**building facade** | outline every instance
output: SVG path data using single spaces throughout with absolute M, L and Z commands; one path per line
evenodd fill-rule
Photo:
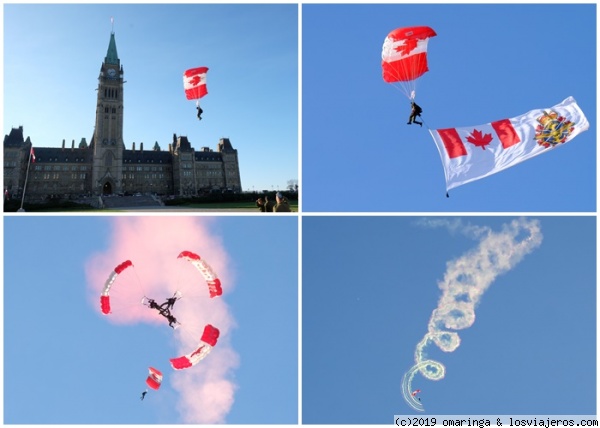
M 13 129 L 4 139 L 4 188 L 7 195 L 20 198 L 25 190 L 25 199 L 34 202 L 42 201 L 50 197 L 74 199 L 84 195 L 89 196 L 119 194 L 150 193 L 162 195 L 194 196 L 217 190 L 242 191 L 237 151 L 226 137 L 219 140 L 215 151 L 205 147 L 195 150 L 185 136 L 173 135 L 173 139 L 168 145 L 168 150 L 162 151 L 158 142 L 149 150 L 144 150 L 142 142 L 137 149 L 134 142 L 128 151 L 123 138 L 124 114 L 123 68 L 118 57 L 114 33 L 111 34 L 108 50 L 100 69 L 98 84 L 94 132 L 89 144 L 84 137 L 75 148 L 75 140 L 66 148 L 64 139 L 60 148 L 34 146 L 29 137 L 25 138 L 22 126 Z M 29 162 L 32 146 L 36 161 Z

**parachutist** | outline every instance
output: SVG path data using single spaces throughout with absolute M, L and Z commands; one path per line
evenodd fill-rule
M 409 120 L 407 124 L 415 123 L 420 125 L 422 127 L 423 123 L 416 120 L 417 116 L 421 117 L 422 109 L 422 108 L 413 101 L 411 101 L 411 115 L 409 116 Z
M 146 395 L 148 391 L 146 389 L 144 392 L 143 390 L 140 400 L 144 400 L 145 396 Z
M 198 120 L 202 120 L 201 115 L 203 112 L 203 111 L 200 106 L 197 106 L 197 110 L 198 110 L 197 114 Z
M 178 298 L 174 295 L 173 297 L 169 298 L 163 303 L 159 306 L 159 307 L 161 311 L 165 311 L 170 314 L 170 310 L 174 308 L 173 307 Z
M 170 327 L 175 329 L 174 325 L 176 326 L 178 323 L 177 319 L 173 316 L 173 315 L 169 314 L 165 317 L 168 319 Z
M 159 309 L 160 312 L 160 307 L 156 302 L 156 301 L 152 299 L 148 299 L 148 306 L 152 309 Z

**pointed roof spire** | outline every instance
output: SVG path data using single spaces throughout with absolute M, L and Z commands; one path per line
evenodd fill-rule
M 119 65 L 119 60 L 117 52 L 116 44 L 114 35 L 114 31 L 112 31 L 111 32 L 111 36 L 107 53 L 104 63 L 109 64 Z M 113 23 L 113 19 L 111 16 L 111 24 Z M 113 29 L 114 30 L 114 26 Z

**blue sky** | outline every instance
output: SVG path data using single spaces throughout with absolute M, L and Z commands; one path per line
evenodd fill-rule
M 143 141 L 145 150 L 151 150 L 156 141 L 166 151 L 173 135 L 186 135 L 196 150 L 206 146 L 215 150 L 220 138 L 227 137 L 238 151 L 243 190 L 285 188 L 289 179 L 298 179 L 298 8 L 296 4 L 279 5 L 243 5 L 197 4 L 177 5 L 145 4 L 32 5 L 4 4 L 4 98 L 3 131 L 7 135 L 12 127 L 23 126 L 25 137 L 29 136 L 35 147 L 60 147 L 64 138 L 68 147 L 84 138 L 89 144 L 94 128 L 98 74 L 109 44 L 112 16 L 118 54 L 124 69 L 125 91 L 124 139 L 127 150 Z M 201 124 L 196 117 L 195 101 L 188 101 L 184 96 L 182 75 L 185 69 L 208 66 L 207 84 L 209 93 L 201 101 L 204 112 Z
M 46 216 L 22 218 L 4 217 L 4 423 L 101 424 L 161 424 L 182 422 L 176 410 L 177 395 L 169 384 L 172 371 L 167 362 L 176 352 L 170 344 L 170 329 L 144 324 L 117 326 L 110 323 L 88 303 L 84 265 L 91 254 L 107 249 L 112 218 L 102 217 L 68 217 Z M 233 374 L 238 387 L 234 404 L 225 422 L 236 424 L 296 424 L 298 416 L 298 219 L 291 217 L 267 218 L 219 217 L 213 225 L 213 233 L 219 237 L 232 262 L 236 278 L 233 292 L 224 296 L 237 324 L 231 335 L 232 346 L 239 356 L 240 364 Z M 138 399 L 145 386 L 148 366 L 157 364 L 164 360 L 162 368 L 166 378 L 159 392 L 151 391 L 143 402 Z
M 439 228 L 429 229 L 418 226 L 415 217 L 333 217 L 307 216 L 303 219 L 302 352 L 303 424 L 390 424 L 393 414 L 415 414 L 403 399 L 399 388 L 403 374 L 413 365 L 415 348 L 427 330 L 427 324 L 441 294 L 436 283 L 443 278 L 447 263 L 477 246 L 477 241 Z M 426 415 L 500 415 L 533 414 L 590 415 L 596 413 L 596 221 L 594 216 L 580 217 L 539 217 L 543 242 L 511 270 L 497 278 L 484 294 L 477 308 L 474 326 L 458 332 L 463 342 L 453 353 L 443 353 L 435 345 L 428 348 L 428 356 L 446 365 L 446 378 L 432 382 L 417 374 L 412 385 L 420 389 Z M 488 226 L 497 233 L 512 217 L 466 217 L 461 221 L 478 226 Z
M 342 211 L 427 212 L 596 211 L 596 5 L 512 4 L 497 5 L 395 4 L 307 4 L 302 9 L 302 173 L 304 211 L 338 212 Z M 590 122 L 590 128 L 565 146 L 487 178 L 453 189 L 446 199 L 444 175 L 440 156 L 426 127 L 406 126 L 410 110 L 409 100 L 392 85 L 385 83 L 381 75 L 381 48 L 386 35 L 395 28 L 427 24 L 438 33 L 429 43 L 429 72 L 418 81 L 416 99 L 424 110 L 422 118 L 431 129 L 478 125 L 523 114 L 533 109 L 551 107 L 572 95 Z

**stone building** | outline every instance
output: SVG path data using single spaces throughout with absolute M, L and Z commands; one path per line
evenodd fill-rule
M 130 150 L 126 149 L 123 139 L 124 113 L 123 68 L 118 57 L 114 31 L 111 35 L 106 56 L 101 66 L 98 83 L 94 133 L 89 143 L 83 138 L 76 147 L 74 141 L 66 148 L 64 139 L 61 147 L 41 147 L 24 137 L 23 127 L 13 128 L 4 139 L 4 190 L 12 197 L 21 197 L 26 182 L 25 199 L 36 202 L 52 197 L 75 199 L 81 195 L 99 195 L 149 193 L 186 196 L 197 195 L 216 190 L 242 191 L 237 151 L 227 138 L 220 139 L 215 152 L 207 147 L 195 150 L 185 136 L 174 135 L 166 151 L 161 150 L 158 142 L 149 150 L 144 150 L 142 142 L 137 149 L 133 142 Z M 28 171 L 28 156 L 33 146 L 35 162 L 30 163 Z

